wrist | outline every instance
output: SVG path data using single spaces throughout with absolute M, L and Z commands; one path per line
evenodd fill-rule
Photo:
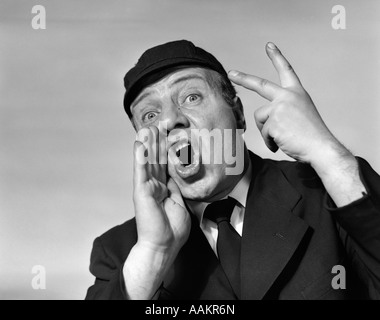
M 340 145 L 333 145 L 325 149 L 323 154 L 319 156 L 319 159 L 315 159 L 316 161 L 310 163 L 320 178 L 327 192 L 333 200 L 338 208 L 349 204 L 361 198 L 366 191 L 366 190 L 360 178 L 358 162 L 352 153 L 347 150 L 343 145 L 339 144 Z
M 331 141 L 326 143 L 316 151 L 310 161 L 310 164 L 322 180 L 329 179 L 334 179 L 342 173 L 357 167 L 357 163 L 355 158 L 352 153 L 341 144 L 337 141 Z
M 124 265 L 123 272 L 127 297 L 130 299 L 151 299 L 157 291 L 164 279 L 176 256 L 166 250 L 157 250 L 157 248 L 148 243 L 137 242 L 132 249 L 127 258 Z
M 161 258 L 159 259 L 163 259 L 166 257 L 170 257 L 176 251 L 174 246 L 160 244 L 156 244 L 149 241 L 143 240 L 138 240 L 136 244 L 135 245 L 135 250 L 136 250 L 147 256 Z

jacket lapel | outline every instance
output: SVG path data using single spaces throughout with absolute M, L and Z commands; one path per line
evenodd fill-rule
M 187 242 L 180 251 L 164 282 L 165 289 L 171 299 L 207 299 L 228 300 L 236 298 L 225 274 L 221 267 L 218 259 L 209 244 L 205 236 L 199 226 L 199 222 L 195 216 L 191 213 L 192 225 L 190 235 Z
M 253 169 L 252 181 L 249 189 L 244 221 L 241 252 L 241 298 L 254 300 L 263 298 L 287 264 L 299 245 L 309 227 L 305 221 L 294 215 L 292 211 L 302 196 L 290 185 L 279 168 L 270 163 L 266 163 L 260 158 L 251 153 Z

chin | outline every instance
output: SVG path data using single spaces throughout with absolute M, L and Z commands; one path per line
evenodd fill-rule
M 190 184 L 185 183 L 182 179 L 182 181 L 176 181 L 176 179 L 174 179 L 179 187 L 180 190 L 183 198 L 189 200 L 202 201 L 206 201 L 212 192 L 213 187 L 209 186 L 205 185 L 206 184 L 201 181 L 197 181 Z
M 201 202 L 207 202 L 209 195 L 207 192 L 203 192 L 200 190 L 199 189 L 195 190 L 189 190 L 189 188 L 184 189 L 186 190 L 181 190 L 182 195 L 185 200 L 189 200 Z
M 185 181 L 178 177 L 173 178 L 177 184 L 181 192 L 183 198 L 189 200 L 206 202 L 211 200 L 215 195 L 217 191 L 218 187 L 220 187 L 221 182 L 219 178 L 214 176 L 210 177 L 205 176 L 201 179 L 193 181 Z

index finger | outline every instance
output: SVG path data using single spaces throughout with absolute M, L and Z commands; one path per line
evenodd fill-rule
M 266 46 L 266 51 L 268 56 L 271 60 L 275 68 L 279 75 L 281 86 L 285 88 L 288 87 L 298 87 L 302 86 L 299 79 L 294 70 L 290 64 L 287 60 L 282 54 L 280 50 L 272 43 L 268 42 Z
M 146 148 L 142 142 L 136 140 L 134 144 L 134 172 L 133 177 L 134 185 L 137 185 L 147 181 L 148 177 L 147 172 L 147 167 L 146 163 L 147 163 L 145 155 Z
M 270 81 L 259 77 L 234 70 L 230 70 L 228 74 L 229 79 L 234 83 L 242 86 L 257 93 L 261 96 L 270 101 L 274 100 L 278 94 L 280 94 L 283 89 L 277 85 Z

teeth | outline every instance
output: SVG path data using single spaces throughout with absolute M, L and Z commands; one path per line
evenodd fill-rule
M 182 149 L 187 147 L 191 145 L 189 144 L 191 143 L 185 142 L 178 144 L 175 150 L 176 150 L 177 157 L 179 154 L 180 150 L 182 150 Z

